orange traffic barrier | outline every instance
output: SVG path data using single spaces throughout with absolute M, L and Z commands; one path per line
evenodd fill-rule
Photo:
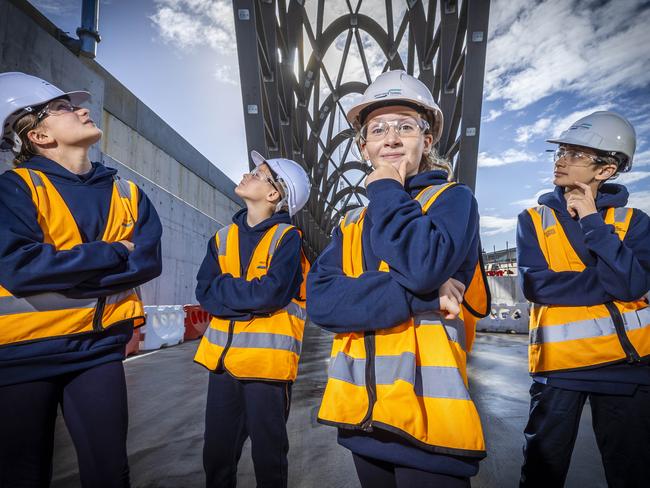
M 141 328 L 135 328 L 131 340 L 127 343 L 126 350 L 126 356 L 138 353 L 141 339 Z
M 184 340 L 191 340 L 201 337 L 207 328 L 210 320 L 210 314 L 199 305 L 184 305 L 185 315 L 185 329 Z

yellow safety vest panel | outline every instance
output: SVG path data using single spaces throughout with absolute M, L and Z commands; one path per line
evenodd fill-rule
M 260 316 L 248 321 L 234 321 L 213 316 L 195 355 L 195 361 L 212 371 L 223 369 L 235 377 L 241 379 L 256 379 L 286 381 L 294 381 L 297 375 L 299 357 L 301 352 L 303 335 L 306 318 L 305 302 L 306 276 L 309 270 L 309 263 L 301 250 L 301 262 L 303 277 L 299 299 L 295 298 L 285 307 L 267 316 Z M 278 224 L 268 229 L 254 250 L 247 269 L 242 273 L 239 251 L 239 230 L 237 225 L 232 224 L 218 231 L 215 236 L 219 263 L 222 273 L 227 273 L 236 278 L 244 277 L 249 281 L 264 277 L 271 264 L 272 258 L 282 239 L 294 226 L 287 224 Z
M 369 332 L 341 333 L 336 335 L 333 342 L 328 374 L 328 381 L 319 413 L 319 421 L 326 424 L 369 431 L 378 428 L 398 434 L 417 446 L 427 451 L 481 458 L 485 456 L 485 447 L 480 419 L 469 393 L 466 371 L 466 358 L 474 336 L 475 317 L 470 315 L 479 309 L 482 317 L 489 313 L 490 299 L 482 266 L 478 264 L 465 296 L 466 302 L 458 319 L 446 320 L 437 311 L 414 317 L 406 322 L 393 327 Z M 363 273 L 363 252 L 361 240 L 365 209 L 356 209 L 348 212 L 341 224 L 343 272 L 348 276 L 357 277 Z M 416 198 L 425 213 L 442 192 L 455 184 L 426 187 Z M 381 262 L 379 271 L 389 271 L 388 264 Z
M 533 373 L 575 370 L 624 361 L 635 362 L 650 354 L 650 309 L 645 298 L 631 302 L 615 301 L 593 306 L 569 306 L 532 304 L 530 317 L 529 370 Z M 539 245 L 550 270 L 557 272 L 571 271 L 582 272 L 585 266 L 568 239 L 553 209 L 545 206 L 527 209 L 533 222 Z M 608 208 L 605 217 L 606 223 L 614 226 L 618 237 L 623 240 L 629 227 L 633 212 L 632 208 Z
M 102 298 L 73 299 L 56 292 L 41 293 L 21 298 L 15 297 L 5 288 L 0 285 L 0 346 L 98 331 L 127 320 L 133 320 L 136 327 L 144 324 L 144 310 L 137 291 L 133 289 Z M 65 251 L 83 243 L 79 229 L 67 205 L 54 186 L 43 172 L 24 168 L 15 168 L 15 172 L 25 181 L 31 192 L 33 202 L 36 208 L 38 223 L 43 232 L 45 244 L 50 244 L 58 251 Z M 102 241 L 113 242 L 131 239 L 138 216 L 138 188 L 133 182 L 115 178 L 109 213 Z

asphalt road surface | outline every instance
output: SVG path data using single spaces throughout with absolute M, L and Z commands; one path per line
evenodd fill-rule
M 202 468 L 202 439 L 208 372 L 192 361 L 198 340 L 128 359 L 125 365 L 129 396 L 130 421 L 128 446 L 133 488 L 191 488 L 205 486 Z M 481 463 L 480 473 L 471 481 L 474 488 L 501 488 L 517 486 L 522 456 L 523 430 L 528 413 L 530 379 L 527 372 L 526 336 L 505 334 L 479 334 L 469 363 L 470 389 L 482 417 L 489 456 Z M 336 429 L 318 424 L 316 415 L 326 380 L 326 370 L 332 336 L 313 326 L 306 331 L 299 377 L 293 388 L 291 411 L 288 426 L 290 441 L 289 464 L 289 486 L 293 488 L 359 487 L 350 453 L 336 443 Z M 587 406 L 584 411 L 566 487 L 606 488 L 605 478 L 591 425 L 590 411 Z M 56 432 L 53 488 L 79 488 L 76 454 L 60 415 Z M 242 488 L 255 487 L 255 481 L 248 440 L 239 465 L 238 486 Z

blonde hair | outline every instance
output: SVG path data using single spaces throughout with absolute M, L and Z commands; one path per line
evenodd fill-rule
M 17 167 L 39 153 L 28 138 L 28 133 L 37 127 L 40 121 L 37 115 L 33 113 L 27 113 L 14 123 L 14 132 L 17 134 L 21 141 L 21 147 L 19 153 L 15 155 L 13 163 Z
M 432 146 L 430 151 L 423 155 L 418 169 L 418 173 L 435 170 L 442 170 L 448 173 L 447 181 L 454 181 L 454 175 L 451 163 L 444 157 L 440 156 L 436 148 Z

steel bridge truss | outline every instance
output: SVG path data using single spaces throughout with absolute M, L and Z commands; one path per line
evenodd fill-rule
M 326 0 L 233 0 L 242 95 L 248 150 L 257 149 L 268 157 L 286 157 L 301 163 L 312 179 L 312 191 L 308 204 L 296 217 L 296 223 L 303 229 L 307 254 L 313 259 L 328 242 L 332 229 L 346 211 L 366 204 L 364 180 L 371 168 L 360 156 L 354 141 L 354 132 L 345 117 L 346 111 L 380 72 L 393 69 L 403 69 L 417 77 L 428 86 L 443 111 L 445 124 L 438 151 L 452 161 L 456 178 L 474 188 L 475 184 L 489 10 L 489 0 L 436 1 Z

